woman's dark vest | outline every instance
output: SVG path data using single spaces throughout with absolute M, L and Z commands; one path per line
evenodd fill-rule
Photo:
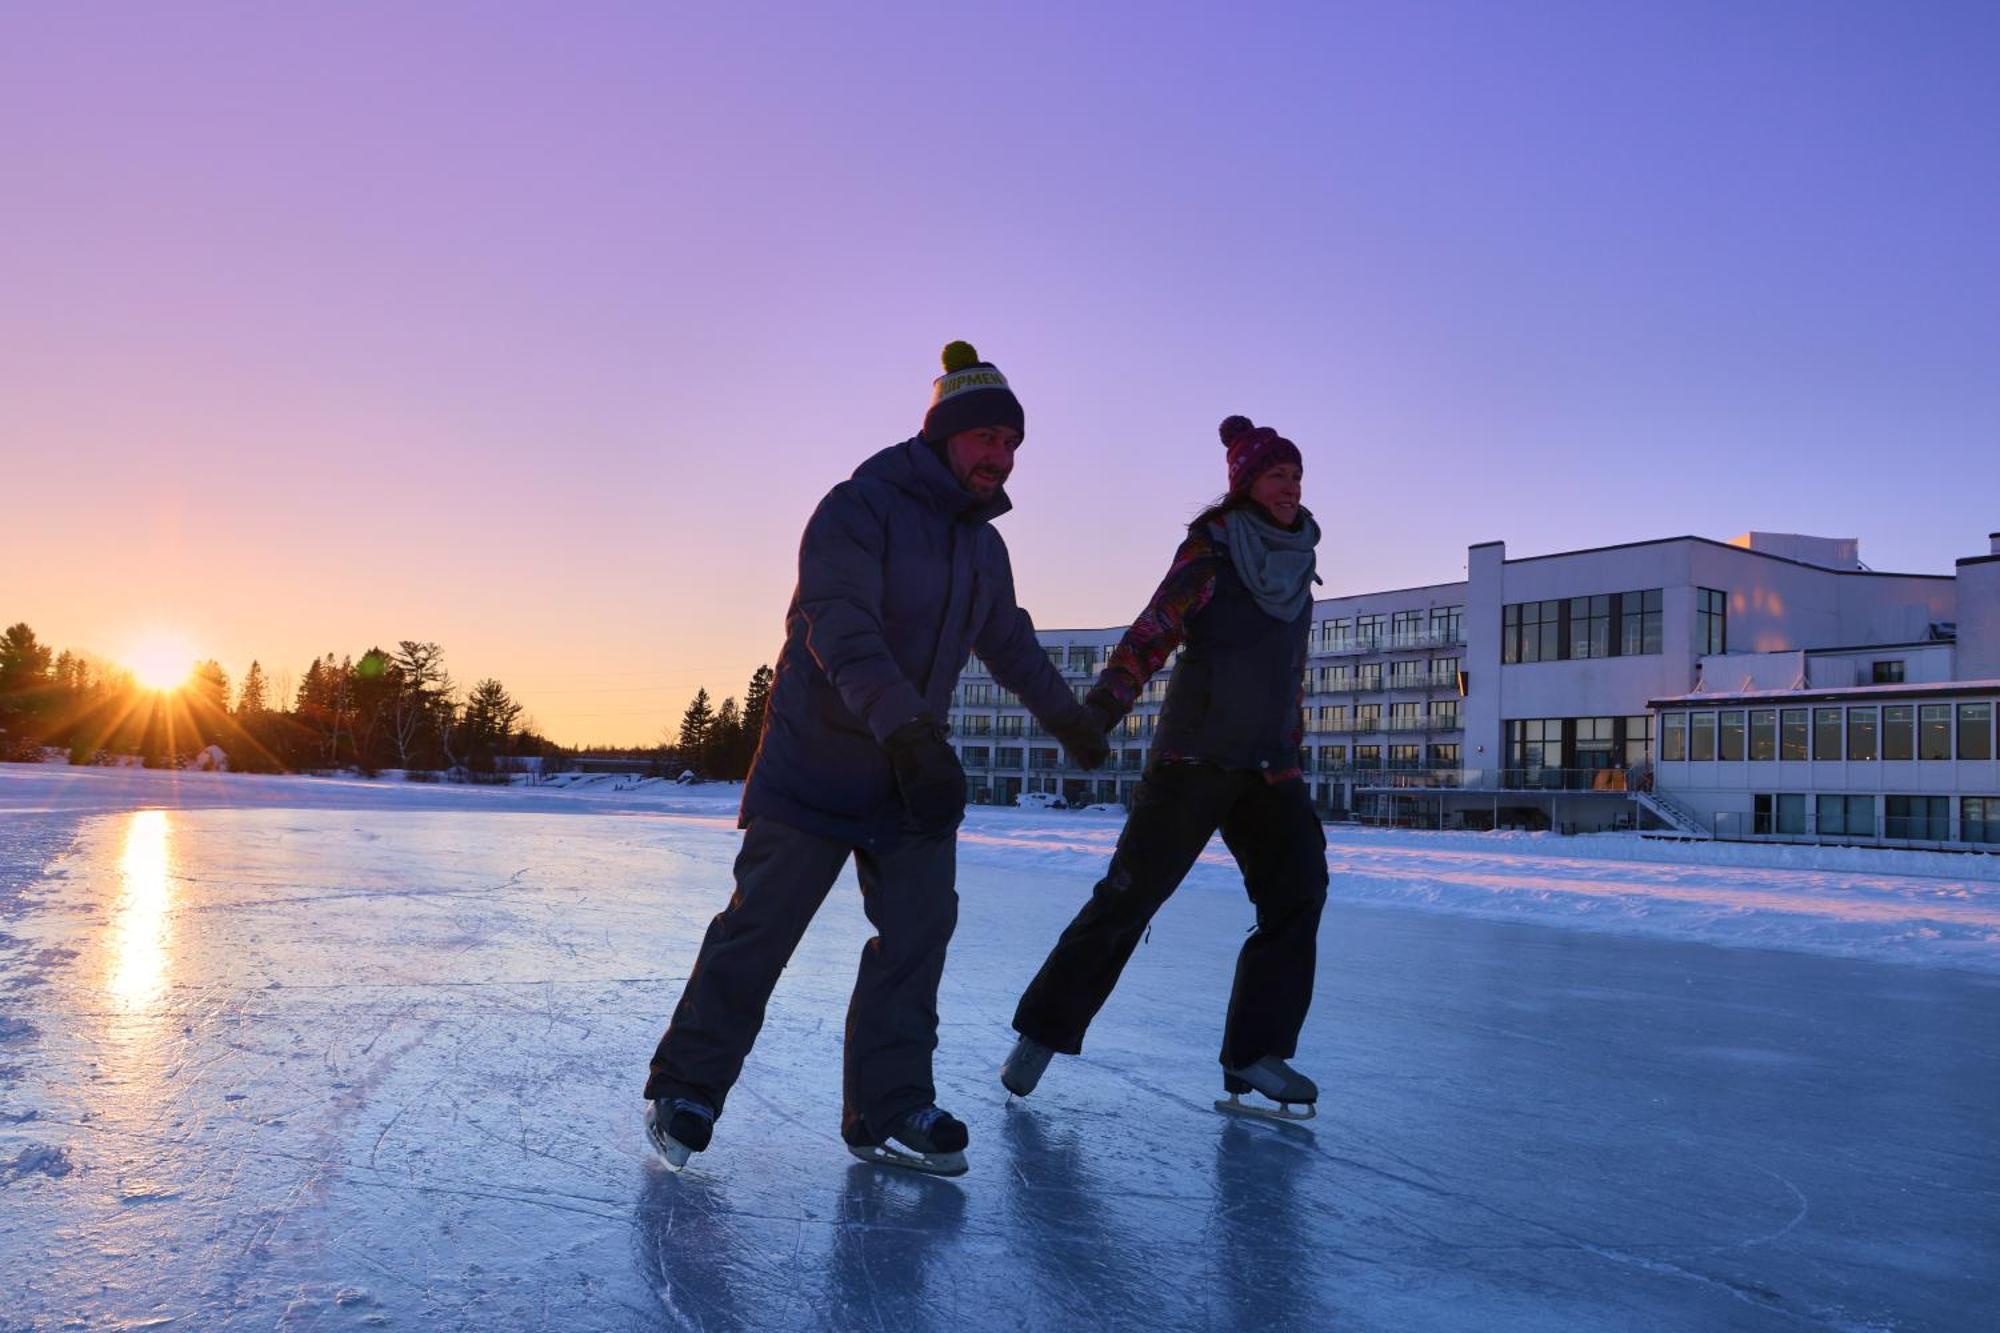
M 1310 598 L 1295 619 L 1283 622 L 1261 609 L 1218 544 L 1216 584 L 1209 603 L 1187 621 L 1183 653 L 1171 676 L 1154 743 L 1154 752 L 1213 763 L 1227 769 L 1281 771 L 1298 766 L 1299 690 L 1303 677 L 1313 607 Z

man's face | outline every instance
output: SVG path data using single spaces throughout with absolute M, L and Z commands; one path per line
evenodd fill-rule
M 1288 527 L 1297 519 L 1302 496 L 1302 468 L 1293 464 L 1278 464 L 1259 474 L 1249 489 L 1249 497 L 1264 508 L 1280 526 Z
M 957 433 L 947 440 L 945 452 L 948 465 L 953 475 L 963 489 L 981 500 L 991 499 L 1013 470 L 1015 452 L 1022 440 L 1021 433 L 1008 426 L 988 426 Z

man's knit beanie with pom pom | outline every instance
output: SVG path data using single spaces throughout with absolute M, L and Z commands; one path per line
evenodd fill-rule
M 1246 416 L 1232 415 L 1220 422 L 1219 434 L 1226 451 L 1230 493 L 1245 494 L 1260 475 L 1272 467 L 1287 463 L 1303 468 L 1301 453 L 1291 441 L 1279 435 L 1272 428 L 1255 426 Z
M 922 436 L 931 445 L 940 447 L 958 433 L 985 427 L 1007 426 L 1025 435 L 1023 408 L 1003 376 L 992 364 L 982 361 L 971 344 L 955 340 L 944 347 L 942 357 L 944 373 L 934 381 L 932 399 L 924 421 Z

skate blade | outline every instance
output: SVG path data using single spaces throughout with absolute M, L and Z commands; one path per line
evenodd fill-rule
M 1279 1103 L 1275 1106 L 1243 1102 L 1237 1094 L 1232 1094 L 1224 1099 L 1218 1099 L 1214 1104 L 1216 1110 L 1227 1114 L 1287 1122 L 1301 1122 L 1316 1118 L 1316 1103 L 1303 1103 L 1304 1111 L 1294 1111 L 1292 1103 Z
M 849 1144 L 849 1150 L 857 1159 L 871 1164 L 896 1167 L 939 1176 L 955 1176 L 965 1174 L 968 1168 L 964 1154 L 960 1152 L 929 1154 L 907 1152 L 890 1144 L 858 1146 Z
M 668 1169 L 678 1173 L 683 1170 L 693 1152 L 690 1148 L 667 1135 L 656 1123 L 650 1106 L 646 1114 L 646 1137 L 649 1148 Z

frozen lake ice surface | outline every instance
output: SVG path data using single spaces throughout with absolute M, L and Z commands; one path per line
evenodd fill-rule
M 2000 858 L 1646 843 L 1628 836 L 1574 839 L 1333 831 L 1318 988 L 1297 1063 L 1323 1086 L 1319 1118 L 1301 1126 L 1239 1121 L 1214 1113 L 1222 1007 L 1250 909 L 1219 843 L 1160 916 L 1077 1060 L 1059 1056 L 1033 1098 L 1009 1100 L 995 1078 L 1015 997 L 1101 871 L 1120 824 L 1109 816 L 975 809 L 961 837 L 961 920 L 940 999 L 939 1099 L 971 1127 L 970 1174 L 946 1181 L 856 1164 L 838 1139 L 839 1054 L 846 996 L 867 930 L 849 872 L 786 973 L 712 1149 L 675 1176 L 652 1162 L 639 1125 L 645 1061 L 729 882 L 735 790 L 614 781 L 515 789 L 0 765 L 0 1329 L 1055 1329 L 1992 1329 L 2000 1295 Z

